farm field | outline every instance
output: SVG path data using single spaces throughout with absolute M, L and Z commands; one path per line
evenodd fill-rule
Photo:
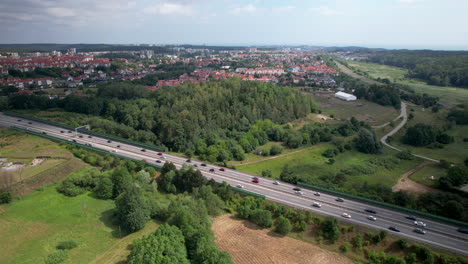
M 266 263 L 307 263 L 336 264 L 352 264 L 351 260 L 334 252 L 328 251 L 319 247 L 287 236 L 283 237 L 266 229 L 261 229 L 257 226 L 249 222 L 233 218 L 233 215 L 224 215 L 216 218 L 212 226 L 216 239 L 216 243 L 221 250 L 226 251 L 230 254 L 235 264 L 244 264 L 251 263 L 255 264 Z
M 240 165 L 236 166 L 237 170 L 257 175 L 261 175 L 263 170 L 271 170 L 273 178 L 279 178 L 283 168 L 288 164 L 291 166 L 296 166 L 301 169 L 301 173 L 307 177 L 316 178 L 338 172 L 340 170 L 355 165 L 360 165 L 365 164 L 368 160 L 377 157 L 374 155 L 368 155 L 353 150 L 338 154 L 334 159 L 337 161 L 332 165 L 327 164 L 328 159 L 320 155 L 326 150 L 335 146 L 330 143 L 323 143 L 302 151 L 279 157 L 275 159 L 270 159 L 247 165 Z M 348 177 L 345 186 L 351 186 L 355 183 L 361 184 L 366 181 L 370 184 L 381 184 L 390 187 L 394 185 L 401 175 L 418 165 L 421 162 L 418 158 L 410 161 L 401 161 L 393 170 L 380 169 L 370 174 L 361 174 Z M 384 154 L 378 157 L 392 156 L 395 152 L 391 150 L 384 150 Z
M 394 83 L 407 85 L 418 93 L 426 93 L 430 95 L 440 97 L 441 102 L 453 105 L 468 102 L 468 89 L 452 87 L 448 87 L 429 85 L 423 82 L 414 79 L 406 78 L 407 70 L 405 69 L 391 66 L 355 61 L 348 61 L 349 66 L 360 71 L 368 73 L 371 78 L 387 78 Z
M 0 263 L 42 263 L 48 255 L 54 252 L 57 244 L 62 241 L 73 240 L 78 243 L 78 247 L 69 251 L 69 259 L 66 263 L 89 263 L 94 260 L 95 264 L 106 263 L 117 263 L 125 258 L 129 254 L 128 245 L 136 238 L 150 232 L 154 231 L 157 225 L 156 223 L 149 223 L 146 228 L 127 237 L 121 236 L 118 227 L 112 223 L 112 216 L 115 205 L 113 200 L 101 200 L 94 198 L 88 193 L 74 197 L 67 197 L 57 192 L 55 184 L 42 188 L 7 205 L 0 206 L 0 257 Z M 92 168 L 88 167 L 77 172 L 82 173 Z

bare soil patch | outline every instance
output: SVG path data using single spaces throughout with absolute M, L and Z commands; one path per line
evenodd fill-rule
M 416 182 L 410 179 L 409 176 L 410 176 L 423 168 L 430 163 L 429 161 L 425 161 L 419 165 L 415 168 L 409 171 L 402 175 L 398 182 L 391 188 L 395 192 L 402 190 L 403 191 L 407 191 L 416 194 L 422 194 L 428 192 L 433 192 L 437 191 L 425 185 Z
M 305 242 L 288 237 L 281 236 L 267 229 L 261 229 L 254 224 L 236 218 L 231 215 L 224 215 L 215 219 L 212 228 L 216 238 L 217 246 L 222 250 L 228 252 L 231 256 L 234 263 L 238 264 L 251 263 L 255 264 L 272 263 L 309 263 L 332 264 L 352 264 L 351 260 L 345 257 Z

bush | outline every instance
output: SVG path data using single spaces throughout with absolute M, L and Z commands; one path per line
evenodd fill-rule
M 1 192 L 0 195 L 0 204 L 7 204 L 11 202 L 12 200 L 12 196 L 10 192 Z
M 249 219 L 256 224 L 262 227 L 267 228 L 271 227 L 272 225 L 272 216 L 270 212 L 267 210 L 257 209 L 252 212 L 251 213 Z
M 283 235 L 287 235 L 291 230 L 291 225 L 290 221 L 286 218 L 282 216 L 280 216 L 275 222 L 275 229 L 274 227 L 275 232 L 276 232 Z
M 271 147 L 269 152 L 271 153 L 268 153 L 272 156 L 277 155 L 282 153 L 283 149 L 282 147 L 275 144 L 276 145 L 272 145 L 272 147 Z
M 48 256 L 45 262 L 47 264 L 57 264 L 62 263 L 68 259 L 68 255 L 66 251 L 60 250 L 53 253 Z
M 74 248 L 77 247 L 77 243 L 76 242 L 72 240 L 67 240 L 69 241 L 63 241 L 58 244 L 56 248 L 62 250 L 69 250 Z
M 403 160 L 410 160 L 414 159 L 414 157 L 409 150 L 405 150 L 407 151 L 402 151 L 397 153 L 395 156 L 400 159 Z
M 348 242 L 346 242 L 340 246 L 340 251 L 342 251 L 344 253 L 348 252 L 351 247 L 351 244 Z
M 327 149 L 326 151 L 322 153 L 322 157 L 323 156 L 327 158 L 332 158 L 336 156 L 339 152 L 337 149 Z
M 403 239 L 399 239 L 397 242 L 398 246 L 402 249 L 405 249 L 409 247 L 409 244 L 407 240 Z

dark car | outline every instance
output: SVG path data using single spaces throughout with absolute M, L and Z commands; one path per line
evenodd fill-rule
M 340 202 L 344 202 L 344 199 L 342 198 L 337 198 L 336 201 Z
M 72 141 L 76 143 L 77 142 L 74 138 Z
M 294 191 L 301 191 L 301 189 L 297 187 L 293 188 Z
M 68 133 L 72 133 L 72 131 L 68 131 Z
M 391 226 L 390 225 L 389 230 L 391 230 L 395 232 L 400 232 L 400 231 L 397 227 Z
M 252 182 L 255 183 L 259 183 L 259 179 L 253 179 Z
M 468 234 L 468 229 L 460 228 L 456 231 L 466 234 Z
M 64 133 L 63 129 L 61 132 L 60 130 L 60 133 Z
M 212 168 L 208 170 L 211 172 L 215 172 L 216 171 Z
M 47 133 L 43 131 L 42 134 L 47 134 Z
M 90 136 L 89 134 L 88 138 L 92 138 L 91 134 Z
M 32 122 L 28 122 L 28 124 L 32 124 Z
M 79 135 L 79 138 L 83 138 L 83 135 Z
M 160 160 L 156 160 L 156 163 L 161 163 L 161 161 Z
M 426 234 L 426 231 L 423 230 L 419 228 L 415 229 L 414 228 L 414 232 L 421 234 Z
M 121 146 L 119 145 L 115 146 L 118 148 L 121 148 Z
M 191 163 L 191 159 L 187 159 L 186 161 L 187 163 Z
M 365 209 L 365 212 L 372 213 L 373 214 L 377 214 L 377 212 L 373 209 Z
M 157 154 L 157 155 L 162 156 L 164 154 L 160 152 L 158 153 Z
M 111 140 L 107 140 L 107 143 L 112 143 L 112 141 Z
M 203 163 L 199 164 L 204 167 L 208 166 L 207 165 Z
M 219 168 L 220 171 L 225 171 L 225 169 L 223 168 Z
M 146 149 L 141 149 L 142 152 L 146 152 Z
M 16 121 L 20 122 L 23 120 L 19 119 Z
M 414 216 L 407 216 L 406 218 L 410 220 L 416 221 L 418 219 Z

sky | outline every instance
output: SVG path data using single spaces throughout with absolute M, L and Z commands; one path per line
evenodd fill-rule
M 97 43 L 120 44 L 195 44 L 218 45 L 311 45 L 334 46 L 356 46 L 390 48 L 427 49 L 459 49 L 468 50 L 468 23 L 466 19 L 468 7 L 468 0 L 0 0 L 0 43 Z

